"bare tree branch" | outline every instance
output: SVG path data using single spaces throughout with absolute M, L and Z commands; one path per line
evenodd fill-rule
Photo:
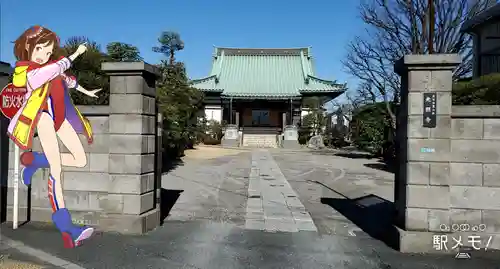
M 406 54 L 427 53 L 428 31 L 428 0 L 360 0 L 360 16 L 366 27 L 366 34 L 362 36 L 357 36 L 347 45 L 348 53 L 343 63 L 346 71 L 355 77 L 361 82 L 355 95 L 360 98 L 355 101 L 372 102 L 385 101 L 387 112 L 392 120 L 392 125 L 395 129 L 395 114 L 390 103 L 398 102 L 400 86 L 399 76 L 393 72 L 394 62 Z M 463 22 L 486 8 L 488 0 L 434 0 L 435 17 L 434 48 L 435 53 L 459 53 L 462 57 L 463 61 L 453 74 L 456 79 L 470 74 L 472 64 L 471 37 L 459 31 Z

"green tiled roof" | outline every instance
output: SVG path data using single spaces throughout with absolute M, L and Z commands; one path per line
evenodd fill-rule
M 282 99 L 298 97 L 305 93 L 311 94 L 316 93 L 335 93 L 340 94 L 345 91 L 345 84 L 337 84 L 332 81 L 325 80 L 315 77 L 309 48 L 281 49 L 249 49 L 227 48 L 216 48 L 214 53 L 211 74 L 207 77 L 192 81 L 192 86 L 205 92 L 220 92 L 223 96 L 239 98 L 265 98 Z

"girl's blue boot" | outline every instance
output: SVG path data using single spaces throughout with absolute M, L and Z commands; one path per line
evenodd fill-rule
M 72 223 L 71 216 L 69 212 L 66 208 L 63 208 L 58 210 L 53 213 L 52 218 L 53 222 L 57 228 L 62 234 L 64 246 L 66 248 L 73 248 L 78 246 L 86 239 L 90 238 L 93 233 L 94 229 L 90 227 L 84 226 L 77 226 Z

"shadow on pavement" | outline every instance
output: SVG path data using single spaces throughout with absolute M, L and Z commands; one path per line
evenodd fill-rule
M 374 163 L 362 164 L 366 167 L 383 171 L 391 173 L 393 173 L 395 172 L 393 168 L 382 162 L 377 162 L 379 163 Z
M 173 159 L 166 156 L 165 156 L 167 154 L 163 154 L 165 155 L 162 158 L 163 162 L 162 163 L 162 174 L 167 173 L 172 170 L 179 166 L 183 166 L 184 164 L 185 163 L 181 160 L 183 159 L 177 158 Z
M 168 217 L 169 213 L 184 190 L 173 190 L 162 188 L 161 191 L 160 196 L 161 194 L 160 201 L 160 220 L 161 224 L 163 224 L 165 219 Z
M 340 152 L 333 154 L 336 156 L 353 159 L 369 159 L 373 158 L 373 155 L 369 153 L 357 152 Z
M 343 215 L 351 221 L 370 236 L 383 242 L 390 247 L 399 251 L 399 233 L 396 227 L 392 224 L 395 210 L 393 203 L 378 196 L 371 194 L 356 199 L 336 198 L 321 198 L 321 203 L 330 206 Z

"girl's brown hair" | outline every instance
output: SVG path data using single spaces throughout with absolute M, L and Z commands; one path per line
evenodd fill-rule
M 14 50 L 14 54 L 18 61 L 27 61 L 31 60 L 31 56 L 34 49 L 37 44 L 45 44 L 49 45 L 53 44 L 54 48 L 54 52 L 50 58 L 56 57 L 55 55 L 60 49 L 60 44 L 59 37 L 55 33 L 48 29 L 41 26 L 33 26 L 28 29 L 15 41 Z

